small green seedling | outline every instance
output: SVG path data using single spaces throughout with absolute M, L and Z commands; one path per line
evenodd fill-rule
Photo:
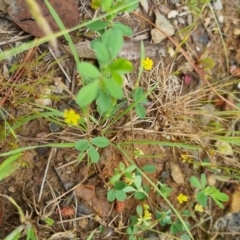
M 107 196 L 108 201 L 112 202 L 112 201 L 116 200 L 120 201 L 124 201 L 127 197 L 126 193 L 123 189 L 127 186 L 128 183 L 121 180 L 121 178 L 123 178 L 129 175 L 131 176 L 136 168 L 136 166 L 134 165 L 128 166 L 126 169 L 125 166 L 121 161 L 119 164 L 119 167 L 114 169 L 114 174 L 110 179 L 109 184 L 114 187 L 112 188 L 108 191 Z
M 201 179 L 200 181 L 194 176 L 191 177 L 190 180 L 191 185 L 199 190 L 199 191 L 196 196 L 196 200 L 204 207 L 206 207 L 207 203 L 208 197 L 211 197 L 218 206 L 223 209 L 224 206 L 223 206 L 222 202 L 225 202 L 229 200 L 228 194 L 222 193 L 215 187 L 213 186 L 207 186 L 207 179 L 205 174 L 201 174 Z
M 83 139 L 82 139 L 76 142 L 75 143 L 75 147 L 80 153 L 79 160 L 81 160 L 84 153 L 88 153 L 87 154 L 91 160 L 91 162 L 96 163 L 99 161 L 100 157 L 100 156 L 96 148 L 104 148 L 108 146 L 109 144 L 109 140 L 105 137 L 96 137 L 89 140 Z

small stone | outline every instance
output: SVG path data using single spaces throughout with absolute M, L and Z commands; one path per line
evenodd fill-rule
M 212 4 L 214 10 L 218 11 L 222 10 L 223 6 L 221 0 L 215 0 L 217 1 L 213 1 Z
M 187 24 L 190 25 L 192 24 L 193 20 L 193 18 L 191 14 L 188 14 L 187 17 Z
M 176 4 L 179 4 L 180 2 L 180 0 L 170 0 L 170 4 L 174 4 L 172 5 Z
M 91 201 L 90 200 L 95 194 L 95 186 L 87 184 L 83 184 L 79 185 L 75 190 L 75 193 L 77 197 L 82 199 L 87 202 L 87 201 Z
M 38 98 L 40 99 L 35 99 L 35 103 L 41 105 L 46 106 L 50 106 L 52 103 L 51 99 L 45 98 Z
M 49 130 L 52 132 L 59 132 L 61 127 L 57 124 L 53 122 L 52 121 L 49 125 Z
M 15 188 L 12 186 L 11 185 L 8 189 L 9 192 L 14 193 L 16 192 Z
M 88 207 L 83 203 L 79 203 L 77 206 L 77 216 L 80 217 L 84 215 L 89 215 L 93 213 L 89 208 L 90 207 Z
M 176 18 L 178 15 L 178 11 L 176 10 L 172 10 L 168 13 L 167 18 L 169 19 Z
M 164 32 L 169 36 L 172 36 L 174 34 L 175 30 L 171 23 L 161 14 L 156 10 L 155 12 L 156 16 L 156 20 L 155 24 Z M 159 43 L 165 39 L 166 39 L 166 36 L 157 29 L 156 28 L 151 30 L 152 39 L 155 44 L 158 43 Z
M 167 6 L 168 5 L 162 4 L 161 5 L 159 8 L 160 13 L 164 15 L 166 15 L 172 10 Z
M 81 218 L 78 222 L 78 226 L 82 229 L 86 229 L 87 226 L 89 222 L 90 221 L 86 218 L 82 219 Z
M 218 17 L 219 22 L 222 23 L 224 22 L 224 16 L 220 15 Z
M 38 138 L 42 138 L 46 137 L 48 133 L 44 132 L 41 132 L 37 133 L 35 137 Z
M 186 21 L 182 18 L 178 18 L 178 22 L 181 24 L 185 24 Z
M 50 87 L 51 91 L 57 94 L 61 94 L 63 92 L 63 88 L 61 86 L 57 85 L 50 85 Z
M 209 41 L 209 37 L 205 34 L 201 34 L 200 36 L 199 34 L 197 41 L 205 45 L 207 45 Z
M 41 156 L 43 156 L 48 152 L 49 148 L 50 147 L 38 147 L 40 148 L 36 148 L 35 151 Z
M 148 1 L 146 0 L 140 0 L 140 3 L 144 10 L 148 13 L 149 9 Z
M 91 198 L 92 206 L 92 207 L 97 214 L 101 217 L 107 217 L 109 213 L 110 207 L 109 202 L 105 199 L 99 199 L 95 196 L 93 196 L 92 200 Z
M 200 52 L 201 50 L 199 46 L 196 46 L 196 51 Z
M 234 32 L 233 30 L 234 35 L 240 35 L 240 29 L 238 28 L 234 28 Z
M 184 177 L 182 172 L 178 163 L 173 162 L 169 162 L 170 167 L 171 171 L 171 175 L 173 179 L 176 183 L 180 184 L 184 183 Z

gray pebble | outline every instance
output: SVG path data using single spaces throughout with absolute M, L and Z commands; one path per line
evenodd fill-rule
M 180 0 L 170 0 L 170 3 L 173 4 L 179 4 L 180 2 Z
M 215 0 L 217 1 L 213 1 L 212 5 L 214 10 L 218 11 L 222 10 L 223 6 L 221 0 Z
M 58 132 L 59 131 L 61 127 L 57 124 L 53 122 L 52 121 L 49 125 L 49 130 L 52 132 Z
M 80 217 L 83 215 L 89 215 L 93 213 L 84 203 L 79 203 L 77 206 L 77 216 Z
M 35 151 L 41 156 L 43 156 L 48 152 L 49 148 L 50 147 L 38 147 L 40 148 L 36 148 Z

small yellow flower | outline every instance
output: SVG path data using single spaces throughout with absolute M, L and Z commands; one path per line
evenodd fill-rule
M 134 181 L 135 177 L 135 173 L 132 173 L 132 174 L 131 178 L 126 177 L 125 176 L 123 180 L 126 184 L 131 185 L 132 185 L 132 184 Z
M 139 216 L 138 220 L 137 225 L 145 224 L 146 225 L 150 225 L 149 219 L 150 220 L 152 219 L 152 215 L 149 210 L 149 208 L 150 208 L 148 204 L 143 204 L 143 211 L 144 209 L 143 214 L 143 216 Z
M 180 193 L 177 197 L 178 202 L 181 204 L 184 202 L 187 202 L 188 200 L 188 196 L 185 195 L 181 193 L 181 195 Z
M 150 209 L 149 205 L 145 203 L 143 205 L 143 209 L 146 210 L 146 209 Z
M 143 218 L 145 221 L 150 220 L 151 220 L 152 216 L 152 215 L 147 208 L 146 210 L 145 208 Z
M 144 154 L 142 150 L 138 148 L 137 147 L 134 151 L 134 157 L 137 158 L 139 156 L 143 156 Z
M 202 205 L 198 204 L 196 204 L 194 208 L 194 211 L 199 212 L 203 212 L 204 210 Z
M 64 118 L 66 123 L 68 124 L 77 125 L 79 120 L 81 119 L 79 118 L 81 118 L 79 114 L 78 114 L 72 109 L 69 110 L 65 109 L 63 115 Z
M 187 162 L 188 163 L 192 163 L 193 161 L 192 157 L 190 155 L 186 154 L 181 154 L 181 159 L 183 162 L 183 163 Z
M 142 65 L 145 71 L 146 70 L 151 70 L 153 66 L 153 60 L 149 58 L 144 58 L 146 59 L 142 60 Z

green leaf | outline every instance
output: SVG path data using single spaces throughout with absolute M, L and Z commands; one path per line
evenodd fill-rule
M 146 196 L 143 192 L 136 192 L 135 191 L 134 196 L 137 200 L 143 200 L 147 197 Z
M 173 223 L 171 227 L 170 226 L 170 231 L 172 234 L 176 234 L 182 231 L 183 229 L 182 222 L 181 224 L 178 220 L 178 222 Z
M 116 182 L 117 181 L 121 178 L 121 174 L 116 174 L 110 178 L 110 183 L 114 185 Z
M 133 4 L 123 10 L 125 12 L 131 12 L 138 8 L 139 4 L 140 3 L 137 3 Z M 130 3 L 133 1 L 131 0 L 125 0 L 125 3 Z
M 109 10 L 111 6 L 112 2 L 112 0 L 102 0 L 102 10 L 105 12 Z
M 85 155 L 85 152 L 80 152 L 77 157 L 77 161 L 80 162 L 82 161 Z
M 124 201 L 127 197 L 125 192 L 121 190 L 115 190 L 116 199 L 119 201 Z
M 89 146 L 89 142 L 87 140 L 83 139 L 80 140 L 76 142 L 75 143 L 75 147 L 77 150 L 82 152 L 87 150 Z
M 218 200 L 214 198 L 212 198 L 217 205 L 222 209 L 224 208 L 224 205 Z
M 49 226 L 53 226 L 54 222 L 55 222 L 54 219 L 47 217 L 49 218 L 45 218 L 44 220 L 47 224 Z
M 127 26 L 122 24 L 123 23 L 117 22 L 113 24 L 113 28 L 116 29 L 120 30 L 121 31 L 123 36 L 130 37 L 132 36 L 133 32 L 131 28 Z
M 110 29 L 106 31 L 102 34 L 100 39 L 103 44 L 108 48 L 108 45 L 107 44 L 110 38 L 111 32 L 113 30 Z M 94 40 L 94 45 L 98 39 L 94 39 L 91 43 L 91 47 L 92 47 L 92 43 Z
M 115 184 L 115 188 L 114 186 L 115 190 L 123 190 L 125 188 L 126 184 L 122 181 L 117 181 Z
M 114 189 L 110 189 L 112 190 L 108 191 L 107 196 L 107 198 L 109 202 L 113 202 L 116 198 L 115 191 Z
M 124 80 L 121 74 L 120 74 L 116 72 L 112 72 L 112 79 L 121 86 L 123 85 L 124 81 Z
M 149 164 L 144 166 L 143 165 L 142 170 L 148 173 L 154 173 L 156 171 L 156 167 L 153 165 Z
M 135 175 L 134 183 L 137 189 L 140 189 L 141 188 L 142 180 L 141 176 L 137 175 L 136 177 Z
M 182 240 L 191 240 L 190 236 L 186 233 L 185 233 L 181 235 L 180 238 Z
M 202 189 L 202 186 L 198 179 L 194 176 L 193 175 L 190 179 L 190 182 L 192 186 L 198 189 Z
M 78 64 L 77 69 L 80 74 L 83 78 L 97 78 L 101 76 L 100 72 L 99 71 L 94 65 L 87 62 L 80 62 L 82 63 Z
M 120 74 L 124 74 L 129 73 L 133 70 L 133 66 L 131 62 L 123 58 L 119 58 L 113 62 L 110 66 L 110 69 L 112 72 L 116 72 Z
M 22 226 L 18 226 L 20 227 L 15 228 L 11 233 L 4 238 L 4 240 L 18 240 L 20 237 L 20 235 L 24 227 Z
M 122 88 L 118 85 L 120 84 L 116 83 L 113 79 L 105 79 L 103 80 L 104 86 L 108 92 L 111 96 L 117 99 L 122 99 L 123 95 Z
M 27 232 L 27 239 L 25 240 L 36 240 L 35 232 L 34 231 L 33 227 L 30 227 Z
M 100 42 L 98 42 L 94 44 L 94 48 L 93 48 L 95 52 L 97 59 L 98 60 L 100 64 L 108 64 L 110 61 L 110 56 L 108 50 L 104 44 Z
M 97 21 L 96 21 L 87 25 L 86 27 L 93 31 L 97 31 L 105 29 L 109 24 L 108 22 L 99 20 Z
M 1 181 L 5 178 L 9 176 L 17 170 L 20 166 L 20 164 L 15 162 L 15 161 L 19 159 L 21 155 L 21 153 L 17 153 L 19 154 L 12 155 L 5 160 L 4 160 L 2 164 L 0 164 L 0 181 Z
M 144 107 L 140 104 L 138 104 L 135 106 L 135 110 L 138 117 L 142 119 L 146 117 L 146 111 Z
M 135 102 L 143 103 L 147 103 L 147 100 L 145 96 L 144 98 L 144 92 L 142 87 L 137 87 L 139 88 L 136 88 L 135 92 L 134 90 L 133 98 Z
M 106 43 L 106 46 L 109 51 L 110 55 L 112 60 L 116 58 L 123 46 L 124 41 L 123 38 L 122 32 L 119 30 L 109 29 L 108 31 L 110 32 Z
M 123 172 L 125 170 L 125 166 L 123 162 L 120 162 L 119 165 L 120 172 L 121 170 Z
M 172 188 L 170 188 L 164 185 L 161 185 L 160 190 L 165 197 L 167 198 L 170 194 L 172 192 Z
M 109 140 L 105 137 L 96 137 L 92 139 L 91 140 L 92 144 L 98 147 L 103 148 L 108 146 L 109 144 Z
M 205 174 L 201 174 L 201 180 L 202 188 L 206 188 L 205 187 L 207 183 L 207 179 Z
M 221 193 L 218 189 L 217 192 L 214 193 L 210 195 L 211 197 L 221 201 L 224 202 L 228 201 L 229 200 L 229 196 L 227 194 L 223 193 Z
M 136 207 L 136 211 L 139 216 L 143 216 L 143 209 L 141 205 L 139 205 Z
M 87 106 L 89 104 L 94 100 L 96 99 L 98 93 L 99 87 L 99 81 L 94 81 L 86 86 L 82 87 L 77 96 L 76 99 L 77 104 L 81 107 Z
M 196 200 L 204 207 L 208 206 L 207 205 L 208 196 L 203 193 L 205 192 L 201 191 L 199 192 L 198 192 L 196 196 Z
M 99 161 L 100 157 L 98 151 L 92 146 L 90 146 L 88 150 L 88 153 L 92 162 L 95 163 L 97 163 Z
M 131 172 L 135 170 L 136 169 L 136 165 L 130 165 L 132 166 L 128 166 L 125 170 L 125 172 Z
M 111 108 L 112 104 L 111 97 L 107 95 L 107 94 L 102 91 L 100 91 L 99 95 L 96 101 L 97 107 L 98 105 L 98 110 L 100 114 L 108 112 Z
M 128 186 L 124 188 L 123 191 L 127 193 L 130 192 L 136 192 L 136 189 L 131 186 Z

